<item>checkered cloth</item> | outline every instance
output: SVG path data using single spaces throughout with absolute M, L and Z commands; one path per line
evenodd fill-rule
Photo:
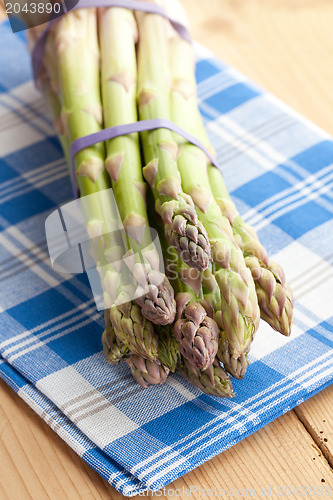
M 196 47 L 198 59 L 196 71 L 201 111 L 219 159 L 229 189 L 246 221 L 254 225 L 270 254 L 283 265 L 296 297 L 295 322 L 291 338 L 284 338 L 262 322 L 251 352 L 251 363 L 245 379 L 233 383 L 237 396 L 230 400 L 207 396 L 176 375 L 170 376 L 164 386 L 143 390 L 133 382 L 126 363 L 113 368 L 104 361 L 101 342 L 103 319 L 97 310 L 85 275 L 61 276 L 51 268 L 46 248 L 44 224 L 47 217 L 57 206 L 71 200 L 71 189 L 67 167 L 41 95 L 34 88 L 24 36 L 11 34 L 8 22 L 0 25 L 0 205 L 0 251 L 1 273 L 0 306 L 0 376 L 88 463 L 121 493 L 131 496 L 146 488 L 157 490 L 226 449 L 308 398 L 331 383 L 333 376 L 333 249 L 332 140 L 323 132 L 200 47 Z

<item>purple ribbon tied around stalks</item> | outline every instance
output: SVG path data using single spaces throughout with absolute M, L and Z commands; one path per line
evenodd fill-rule
M 218 164 L 210 152 L 198 139 L 167 119 L 151 119 L 149 120 L 144 120 L 133 123 L 116 126 L 104 129 L 93 134 L 79 138 L 72 143 L 70 148 L 71 172 L 74 194 L 74 198 L 77 197 L 74 160 L 75 155 L 80 151 L 85 148 L 93 146 L 98 143 L 124 135 L 154 130 L 160 128 L 165 128 L 170 130 L 185 138 L 189 142 L 198 147 L 206 154 L 212 164 L 213 165 L 218 168 Z
M 70 148 L 71 174 L 74 199 L 78 197 L 76 182 L 74 159 L 76 154 L 83 149 L 96 145 L 98 143 L 113 139 L 120 136 L 143 132 L 161 128 L 166 128 L 176 133 L 184 138 L 189 142 L 201 149 L 215 167 L 219 168 L 215 159 L 211 153 L 198 139 L 169 120 L 157 118 L 157 119 L 144 120 L 132 123 L 107 128 L 90 135 L 79 138 L 72 143 Z M 177 20 L 170 18 L 164 9 L 158 5 L 150 2 L 145 2 L 133 0 L 80 0 L 78 4 L 71 9 L 71 11 L 83 8 L 110 7 L 118 7 L 133 10 L 137 10 L 149 13 L 157 14 L 169 20 L 171 24 L 180 36 L 190 43 L 193 41 L 186 27 Z M 36 82 L 40 72 L 44 53 L 47 35 L 51 27 L 59 18 L 50 21 L 48 25 L 36 42 L 32 55 L 32 62 L 34 78 Z

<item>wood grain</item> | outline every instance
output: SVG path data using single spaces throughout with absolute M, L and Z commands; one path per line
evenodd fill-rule
M 6 18 L 6 14 L 4 5 L 3 0 L 0 0 L 0 21 L 4 20 Z
M 40 419 L 2 380 L 0 386 L 1 415 L 0 458 L 0 483 L 2 490 L 7 496 L 0 495 L 1 500 L 5 498 L 22 500 L 29 498 L 41 500 L 46 499 L 68 499 L 72 500 L 81 498 L 90 499 L 111 498 L 117 500 L 124 497 L 112 488 L 112 497 L 110 497 L 111 487 L 54 433 L 49 426 Z
M 329 464 L 333 469 L 333 386 L 332 386 L 299 406 L 295 410 L 296 415 L 310 434 L 322 452 Z
M 188 13 L 195 39 L 206 46 L 222 59 L 237 68 L 255 81 L 333 135 L 333 121 L 332 117 L 333 95 L 331 91 L 333 80 L 333 64 L 331 63 L 333 51 L 332 23 L 333 17 L 333 2 L 328 0 L 181 0 Z
M 189 13 L 194 38 L 212 50 L 219 56 L 333 135 L 333 95 L 332 91 L 333 73 L 332 55 L 333 51 L 333 1 L 327 0 L 181 0 Z M 254 489 L 260 498 L 261 488 L 284 486 L 332 486 L 333 426 L 333 387 L 330 387 L 235 446 L 171 484 L 169 490 L 192 487 L 235 489 Z M 0 381 L 0 499 L 87 499 L 118 499 L 123 498 L 89 467 L 4 383 Z M 191 498 L 200 498 L 194 494 Z

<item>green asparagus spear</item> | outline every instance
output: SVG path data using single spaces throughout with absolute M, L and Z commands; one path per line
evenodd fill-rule
M 155 359 L 156 355 L 156 347 L 157 343 L 157 357 L 160 363 L 166 366 L 170 371 L 174 372 L 180 356 L 178 344 L 173 334 L 171 325 L 161 326 L 158 331 L 158 339 L 150 322 L 145 320 L 140 314 L 137 307 L 132 304 L 127 304 L 123 308 L 119 307 L 117 311 L 112 310 L 112 315 L 114 324 L 119 327 L 115 329 L 111 323 L 110 316 L 110 310 L 105 310 L 105 328 L 102 338 L 103 348 L 107 361 L 112 364 L 116 364 L 130 356 L 135 352 Z M 45 70 L 40 77 L 40 87 L 46 96 L 56 124 L 62 123 L 59 120 L 60 104 L 56 94 L 52 89 L 50 80 Z M 68 155 L 68 141 L 64 134 L 64 131 L 58 128 L 59 137 L 61 141 L 65 154 Z M 139 342 L 133 337 L 133 331 L 139 332 L 138 336 Z M 142 326 L 140 330 L 140 321 Z
M 217 169 L 210 165 L 208 168 L 208 174 L 211 187 L 215 198 L 223 214 L 228 217 L 232 226 L 234 233 L 240 237 L 246 264 L 251 271 L 255 283 L 258 300 L 260 308 L 261 318 L 282 334 L 288 336 L 290 335 L 293 318 L 293 302 L 292 291 L 286 282 L 284 272 L 280 265 L 269 259 L 266 251 L 260 242 L 254 229 L 243 221 L 230 197 L 221 174 Z
M 159 263 L 159 257 L 150 237 L 149 224 L 146 208 L 146 184 L 143 179 L 142 172 L 140 149 L 138 134 L 125 135 L 106 142 L 107 155 L 106 167 L 111 178 L 113 191 L 123 224 L 128 236 L 129 245 L 134 253 L 140 252 L 145 262 L 135 262 L 135 272 L 140 275 L 142 283 L 136 293 L 138 303 L 141 307 L 143 316 L 157 324 L 168 324 L 173 322 L 175 315 L 175 305 L 173 289 L 165 276 L 158 271 Z M 137 36 L 135 19 L 133 13 L 127 9 L 110 8 L 99 10 L 99 29 L 101 53 L 101 73 L 104 122 L 107 128 L 137 121 L 136 96 L 136 84 L 137 80 L 135 44 Z M 150 263 L 153 252 L 157 268 L 153 268 Z M 139 291 L 147 289 L 151 290 L 146 294 L 140 295 Z
M 191 268 L 181 260 L 173 247 L 169 245 L 158 223 L 158 216 L 151 214 L 151 223 L 159 232 L 159 236 L 164 255 L 167 274 L 175 291 L 177 308 L 176 319 L 173 327 L 173 331 L 175 338 L 178 342 L 179 351 L 189 362 L 200 369 L 204 370 L 213 362 L 217 352 L 217 343 L 218 329 L 217 324 L 200 302 L 202 275 L 197 269 Z
M 158 359 L 161 364 L 168 368 L 171 372 L 175 372 L 178 363 L 180 358 L 180 354 L 179 347 L 178 343 L 174 336 L 173 331 L 172 325 L 166 325 L 160 327 L 158 331 Z
M 99 125 L 85 109 L 95 108 L 100 101 L 99 92 L 99 84 L 92 87 L 92 80 L 100 82 L 94 72 L 98 71 L 95 49 L 97 45 L 96 13 L 94 9 L 84 9 L 67 14 L 55 25 L 48 37 L 48 43 L 53 54 L 58 53 L 59 74 L 58 79 L 59 96 L 63 102 L 56 107 L 57 101 L 54 93 L 53 100 L 55 118 L 59 113 L 59 109 L 63 110 L 62 117 L 67 116 L 66 120 L 62 119 L 63 130 L 67 132 L 67 137 L 63 143 L 66 152 L 71 139 L 71 131 L 79 121 L 79 133 L 83 136 L 100 129 Z M 142 316 L 140 307 L 129 301 L 129 297 L 125 290 L 118 296 L 118 304 L 123 299 L 125 303 L 117 307 L 113 307 L 109 313 L 114 330 L 118 339 L 129 349 L 133 343 L 133 351 L 156 360 L 158 339 L 152 323 Z M 109 184 L 109 178 L 107 173 L 104 169 L 95 180 L 82 175 L 81 160 L 87 165 L 96 163 L 94 158 L 98 157 L 99 161 L 104 164 L 104 145 L 86 149 L 76 155 L 76 168 L 81 197 L 98 191 Z M 119 282 L 113 278 L 121 274 L 112 264 L 105 266 L 108 270 L 103 276 L 102 284 L 106 290 L 105 295 L 105 302 L 113 306 L 114 293 Z M 105 196 L 101 196 L 103 203 L 97 206 L 90 206 L 88 216 L 91 230 L 95 226 L 97 235 L 103 231 L 98 227 L 103 214 L 110 206 Z M 115 248 L 108 247 L 102 239 L 99 246 L 105 249 L 103 259 L 110 252 L 114 252 Z M 44 59 L 44 66 L 48 71 L 53 59 Z M 89 67 L 92 58 L 91 71 L 87 72 L 85 67 Z M 72 135 L 76 137 L 81 137 L 74 129 Z M 90 27 L 89 36 L 85 37 L 85 31 Z M 70 54 L 75 60 L 75 64 L 71 65 Z M 90 108 L 87 103 L 90 102 Z
M 246 373 L 247 368 L 249 364 L 248 356 L 247 352 L 242 354 L 236 359 L 232 357 L 229 351 L 229 344 L 227 339 L 223 335 L 219 335 L 219 344 L 217 358 L 223 365 L 226 371 L 236 379 L 243 379 Z
M 62 112 L 61 117 L 71 143 L 80 137 L 100 131 L 103 125 L 103 116 L 100 92 L 99 67 L 99 53 L 97 27 L 96 9 L 80 9 L 69 13 L 61 18 L 53 27 L 61 93 Z M 105 150 L 103 142 L 95 145 L 78 152 L 75 158 L 75 165 L 76 179 L 81 195 L 91 194 L 112 187 L 104 165 L 105 157 Z
M 162 218 L 169 243 L 175 248 L 183 261 L 200 270 L 206 269 L 210 261 L 210 247 L 206 231 L 198 219 L 191 198 L 182 191 L 180 178 L 176 163 L 178 148 L 170 131 L 166 129 L 158 129 L 140 134 L 146 165 L 143 170 L 143 174 L 153 191 L 156 202 L 155 206 L 156 210 Z M 138 55 L 138 100 L 139 116 L 141 120 L 159 118 L 170 119 L 169 93 L 168 82 L 169 76 L 168 72 L 167 21 L 158 15 L 136 12 L 139 30 Z
M 53 50 L 54 57 L 44 58 L 44 64 L 53 78 L 53 83 L 57 78 L 61 107 L 61 122 L 69 144 L 81 137 L 100 131 L 103 124 L 103 117 L 100 93 L 99 70 L 99 53 L 97 27 L 96 9 L 79 9 L 64 16 L 53 26 L 48 38 L 49 50 Z M 97 261 L 97 267 L 100 272 L 106 306 L 111 304 L 115 296 L 115 292 L 120 282 L 121 275 L 118 268 L 111 264 L 116 248 L 120 251 L 121 242 L 115 242 L 116 236 L 114 232 L 114 207 L 106 189 L 111 187 L 110 180 L 104 165 L 105 159 L 105 152 L 104 143 L 100 143 L 94 146 L 86 148 L 76 154 L 75 159 L 75 168 L 76 180 L 81 197 L 85 197 L 87 209 L 85 216 L 88 233 L 95 244 L 95 256 Z M 56 59 L 57 67 L 55 70 L 54 59 Z M 95 193 L 99 194 L 93 197 L 88 196 Z
M 136 355 L 131 355 L 126 361 L 130 367 L 132 374 L 134 378 L 143 388 L 147 388 L 151 385 L 159 385 L 163 384 L 166 380 L 169 373 L 169 369 L 155 361 L 145 359 L 141 357 Z
M 222 216 L 219 208 L 213 197 L 210 187 L 207 172 L 207 157 L 199 148 L 188 143 L 177 135 L 176 139 L 180 147 L 178 158 L 178 167 L 181 174 L 182 186 L 185 192 L 191 196 L 195 204 L 199 219 L 207 230 L 211 243 L 215 277 L 218 283 L 221 294 L 222 328 L 227 336 L 232 357 L 237 358 L 247 350 L 252 341 L 259 324 L 259 310 L 253 280 L 251 274 L 247 268 L 241 250 L 236 246 L 228 219 Z M 171 100 L 172 118 L 176 124 L 196 136 L 200 135 L 199 116 L 196 97 L 196 86 L 193 68 L 194 64 L 192 48 L 187 42 L 175 34 L 170 43 L 170 55 L 172 78 Z
M 107 360 L 110 364 L 115 365 L 122 361 L 131 354 L 127 346 L 117 337 L 114 329 L 111 324 L 109 311 L 105 310 L 105 323 L 106 327 L 103 333 L 102 338 L 103 349 L 105 356 Z
M 209 313 L 210 316 L 214 318 L 218 326 L 218 350 L 216 358 L 223 366 L 226 371 L 235 378 L 239 379 L 244 378 L 249 363 L 248 356 L 249 349 L 236 358 L 231 355 L 229 344 L 228 337 L 224 331 L 221 322 L 221 297 L 219 288 L 214 275 L 209 269 L 203 275 L 203 280 L 202 287 L 204 298 L 201 303 Z
M 120 305 L 110 308 L 110 315 L 111 323 L 119 340 L 133 353 L 145 358 L 155 361 L 158 357 L 158 336 L 154 328 L 153 323 L 143 317 L 140 307 L 132 301 L 122 298 L 127 294 L 124 289 L 119 296 Z
M 181 375 L 188 380 L 195 386 L 207 394 L 222 397 L 233 397 L 234 395 L 231 381 L 228 375 L 219 364 L 216 360 L 204 371 L 192 365 L 189 361 L 182 357 L 178 370 Z

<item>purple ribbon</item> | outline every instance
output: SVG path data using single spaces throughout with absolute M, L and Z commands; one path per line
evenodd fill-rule
M 78 4 L 71 9 L 72 12 L 77 9 L 86 8 L 109 7 L 118 7 L 132 10 L 136 10 L 159 15 L 169 20 L 171 24 L 180 36 L 190 43 L 192 42 L 191 37 L 186 27 L 176 20 L 169 17 L 164 9 L 158 5 L 150 2 L 145 2 L 133 0 L 80 0 Z M 47 35 L 52 25 L 60 18 L 55 18 L 50 21 L 45 29 L 36 42 L 32 54 L 32 66 L 34 78 L 36 82 L 41 69 L 42 62 L 45 49 Z M 67 11 L 65 4 L 62 2 L 65 11 Z
M 165 128 L 170 130 L 185 138 L 189 142 L 201 149 L 206 155 L 212 164 L 213 165 L 218 168 L 218 165 L 211 153 L 198 139 L 172 122 L 166 119 L 158 119 L 144 120 L 133 123 L 116 126 L 104 129 L 95 133 L 79 138 L 72 143 L 70 147 L 71 173 L 74 198 L 77 198 L 77 193 L 75 175 L 74 157 L 81 150 L 95 145 L 98 143 L 113 139 L 117 137 L 134 133 L 149 131 L 161 128 Z

